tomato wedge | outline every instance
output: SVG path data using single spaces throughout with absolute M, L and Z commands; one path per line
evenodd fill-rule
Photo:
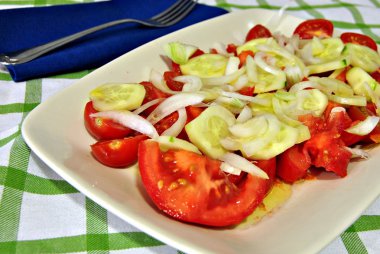
M 132 165 L 137 162 L 137 157 L 138 147 L 139 143 L 148 137 L 144 135 L 137 135 L 139 136 L 130 137 L 122 139 L 118 139 L 105 141 L 100 141 L 92 145 L 91 146 L 92 153 L 95 158 L 100 162 L 106 166 L 119 168 L 122 167 L 127 167 Z
M 181 75 L 181 73 L 176 71 L 166 71 L 163 76 L 166 83 L 169 88 L 174 91 L 182 91 L 182 89 L 184 85 L 184 83 L 177 81 L 174 80 L 174 78 Z
M 248 56 L 252 56 L 253 58 L 254 54 L 252 51 L 248 50 L 245 50 L 243 51 L 238 55 L 240 63 L 239 66 L 240 67 L 245 64 L 246 60 Z
M 361 45 L 366 46 L 376 51 L 377 51 L 377 45 L 375 41 L 370 37 L 366 35 L 357 33 L 349 32 L 344 32 L 346 33 L 342 33 L 340 37 L 343 42 L 346 43 L 352 43 Z
M 347 167 L 351 158 L 351 153 L 345 147 L 345 145 L 339 137 L 341 136 L 335 131 L 331 130 L 318 133 L 305 142 L 304 147 L 304 151 L 308 153 L 311 159 L 312 165 L 317 167 L 321 167 L 328 171 L 331 171 L 341 177 L 345 177 L 347 174 Z
M 371 73 L 372 78 L 374 78 L 379 84 L 380 82 L 380 68 L 375 71 L 376 72 Z
M 151 140 L 147 140 L 140 143 L 138 154 L 139 159 L 138 161 L 142 182 L 148 194 L 156 206 L 162 211 L 170 216 L 182 221 L 198 224 L 218 227 L 233 225 L 239 223 L 255 209 L 262 201 L 268 190 L 268 180 L 263 179 L 247 174 L 244 179 L 240 180 L 238 184 L 231 183 L 225 173 L 220 170 L 220 161 L 214 160 L 205 156 L 183 150 L 169 150 L 165 152 L 160 151 L 158 143 Z
M 257 24 L 249 30 L 246 36 L 245 42 L 255 39 L 260 38 L 267 38 L 272 37 L 272 35 L 270 31 L 264 26 L 260 24 Z
M 84 111 L 84 116 L 85 126 L 87 130 L 95 139 L 100 140 L 109 140 L 114 139 L 123 138 L 129 135 L 132 131 L 132 130 L 119 124 L 112 121 L 113 120 L 97 117 L 90 117 L 91 114 L 98 112 L 93 106 L 92 101 L 88 101 L 86 105 Z
M 345 111 L 330 113 L 326 120 L 325 117 L 317 117 L 310 115 L 302 116 L 298 119 L 310 128 L 311 138 L 304 143 L 303 152 L 308 154 L 311 160 L 311 164 L 317 167 L 321 167 L 328 171 L 331 171 L 337 174 L 338 176 L 343 177 L 347 175 L 347 167 L 352 155 L 345 147 L 346 146 L 341 137 L 342 132 L 351 125 L 352 121 Z
M 146 91 L 145 97 L 142 104 L 144 104 L 155 99 L 166 98 L 170 96 L 169 94 L 165 93 L 158 89 L 150 82 L 148 82 L 144 81 L 139 84 L 143 85 Z M 144 111 L 142 115 L 148 116 L 157 106 L 157 104 L 152 106 L 151 107 Z
M 333 29 L 334 29 L 332 22 L 324 19 L 314 19 L 312 20 L 308 20 L 301 23 L 295 29 L 293 34 L 297 34 L 299 35 L 301 39 L 311 39 L 314 37 L 322 38 L 331 37 L 333 33 Z
M 293 183 L 307 176 L 307 172 L 311 165 L 311 160 L 309 154 L 304 152 L 302 145 L 295 145 L 287 150 L 283 153 L 278 156 L 277 175 L 284 181 L 289 183 Z

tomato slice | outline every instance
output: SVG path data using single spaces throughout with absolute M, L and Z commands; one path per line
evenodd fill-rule
M 380 82 L 380 68 L 375 71 L 376 72 L 371 73 L 372 78 L 374 78 L 379 84 Z
M 171 90 L 176 91 L 182 91 L 182 89 L 184 85 L 184 83 L 177 81 L 174 80 L 174 78 L 181 75 L 181 73 L 180 72 L 172 71 L 165 71 L 163 77 L 167 85 Z
M 326 124 L 324 118 L 320 117 L 317 117 L 311 114 L 305 114 L 307 115 L 302 115 L 298 117 L 298 120 L 308 127 L 311 135 L 312 136 L 326 129 Z
M 139 84 L 143 85 L 146 91 L 145 97 L 142 104 L 144 104 L 155 99 L 164 98 L 166 98 L 170 96 L 169 94 L 165 93 L 158 89 L 150 82 L 148 82 L 144 81 Z M 157 106 L 158 105 L 154 105 L 149 108 L 145 110 L 142 114 L 142 115 L 146 116 L 150 114 Z
M 317 167 L 321 167 L 328 171 L 331 171 L 342 177 L 347 176 L 347 167 L 352 155 L 345 147 L 346 146 L 341 137 L 343 131 L 351 125 L 352 121 L 345 111 L 338 112 L 330 113 L 326 120 L 325 117 L 316 117 L 309 115 L 302 116 L 298 119 L 310 128 L 311 138 L 304 143 L 303 152 L 308 154 L 311 160 L 311 164 Z
M 252 56 L 253 58 L 254 54 L 252 51 L 248 50 L 245 50 L 241 52 L 238 56 L 240 61 L 240 66 L 238 67 L 240 67 L 245 64 L 246 60 L 248 56 Z
M 189 122 L 199 116 L 205 109 L 205 107 L 187 106 L 189 107 L 186 107 L 187 116 L 188 116 L 187 122 Z
M 198 49 L 189 57 L 192 58 L 205 54 L 204 53 L 204 51 L 200 49 Z
M 237 54 L 236 49 L 237 51 L 237 45 L 232 43 L 231 43 L 229 44 L 228 44 L 226 48 L 226 52 L 232 54 L 236 55 Z
M 375 41 L 370 37 L 366 35 L 357 33 L 349 32 L 344 32 L 346 33 L 342 33 L 340 37 L 343 42 L 346 43 L 352 43 L 361 45 L 366 46 L 376 51 L 377 51 L 377 45 Z
M 349 71 L 351 67 L 350 66 L 346 67 L 344 69 L 339 75 L 334 78 L 337 79 L 343 82 L 347 83 L 346 75 L 348 71 Z
M 139 143 L 148 137 L 144 135 L 137 135 L 139 136 L 130 137 L 122 139 L 117 139 L 104 141 L 100 141 L 92 145 L 91 146 L 92 154 L 98 161 L 107 166 L 117 168 L 130 166 L 137 162 L 137 157 L 138 147 Z
M 148 194 L 154 203 L 161 211 L 178 220 L 198 224 L 212 226 L 227 226 L 236 224 L 240 222 L 254 210 L 262 201 L 268 190 L 268 180 L 262 179 L 248 174 L 237 184 L 231 183 L 225 173 L 220 170 L 220 161 L 214 160 L 205 156 L 183 150 L 169 150 L 165 152 L 160 151 L 158 143 L 151 140 L 147 140 L 140 143 L 138 155 L 139 159 L 138 161 L 142 182 Z
M 97 117 L 90 117 L 91 114 L 98 112 L 93 106 L 92 101 L 88 101 L 86 105 L 84 111 L 84 116 L 85 126 L 87 130 L 95 139 L 100 140 L 107 140 L 114 139 L 123 138 L 127 136 L 132 133 L 132 130 L 119 124 L 112 121 L 113 120 Z
M 330 112 L 330 113 L 326 119 L 326 126 L 327 130 L 331 130 L 334 129 L 340 134 L 346 129 L 350 127 L 352 123 L 352 121 L 347 112 L 345 111 L 337 111 L 335 112 Z
M 267 38 L 272 37 L 272 35 L 270 31 L 264 26 L 260 24 L 257 24 L 249 30 L 246 36 L 245 42 L 255 39 L 260 38 Z
M 293 183 L 297 181 L 306 177 L 309 169 L 311 165 L 311 160 L 309 155 L 303 151 L 303 145 L 298 144 L 290 148 L 283 153 L 278 156 L 277 175 L 284 181 L 289 183 Z
M 299 35 L 301 39 L 312 39 L 314 36 L 320 38 L 332 37 L 334 27 L 331 21 L 323 19 L 314 19 L 312 20 L 308 20 L 301 23 L 295 29 L 293 34 L 297 34 Z
M 273 158 L 266 160 L 258 160 L 254 162 L 256 165 L 257 166 L 267 173 L 267 174 L 269 178 L 268 188 L 271 188 L 273 185 L 275 181 L 276 177 L 277 165 L 277 161 L 276 157 L 273 157 Z
M 238 91 L 238 92 L 243 95 L 249 96 L 253 96 L 254 91 L 255 87 L 253 86 L 247 86 L 242 88 Z
M 345 145 L 341 139 L 339 134 L 335 131 L 331 130 L 318 133 L 313 136 L 309 140 L 305 142 L 304 147 L 304 152 L 307 152 L 310 156 L 312 165 L 317 167 L 321 167 L 328 171 L 331 171 L 341 177 L 345 177 L 347 174 L 347 167 L 351 158 L 351 153 L 345 147 Z
M 173 112 L 173 113 L 167 116 L 154 125 L 159 135 L 160 135 L 166 130 L 172 126 L 178 119 L 178 112 Z

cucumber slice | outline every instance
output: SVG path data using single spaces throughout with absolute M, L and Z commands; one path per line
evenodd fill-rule
M 286 85 L 286 76 L 284 72 L 280 72 L 276 75 L 266 72 L 260 68 L 257 68 L 258 74 L 258 82 L 254 84 L 255 88 L 254 92 L 259 94 L 284 88 Z
M 308 65 L 306 68 L 309 70 L 309 74 L 314 74 L 326 72 L 331 71 L 338 69 L 343 68 L 349 65 L 349 62 L 347 57 L 340 57 L 340 58 L 335 60 L 319 64 Z
M 280 121 L 276 116 L 269 114 L 263 115 L 250 119 L 250 121 L 258 121 L 262 118 L 265 118 L 267 122 L 265 130 L 260 130 L 261 134 L 260 136 L 255 135 L 252 137 L 241 139 L 238 140 L 241 144 L 241 151 L 244 157 L 255 160 L 263 160 L 272 158 L 283 152 L 292 146 L 297 143 L 298 139 L 299 133 L 298 129 L 290 126 Z
M 283 124 L 281 124 L 281 128 L 277 135 L 273 138 L 273 141 L 263 148 L 255 152 L 250 156 L 249 157 L 250 159 L 259 160 L 264 160 L 272 158 L 280 154 L 297 143 L 299 134 L 297 129 L 293 127 Z
M 223 107 L 219 105 L 214 105 L 209 107 L 205 110 L 196 118 L 187 124 L 185 127 L 186 132 L 191 142 L 197 146 L 203 153 L 215 159 L 219 158 L 227 152 L 220 143 L 220 139 L 226 138 L 229 134 L 229 130 L 228 128 L 234 124 L 236 120 L 234 115 L 230 111 Z
M 351 43 L 347 43 L 343 52 L 343 54 L 349 56 L 350 58 L 351 65 L 355 67 L 359 67 L 366 71 L 370 73 L 376 71 L 380 66 L 380 57 L 379 53 L 375 51 L 368 47 L 356 44 Z
M 361 68 L 357 67 L 353 67 L 348 71 L 346 75 L 346 79 L 353 89 L 355 94 L 365 96 L 369 101 L 370 97 L 368 93 L 364 83 L 367 83 L 370 88 L 374 91 L 377 96 L 380 96 L 380 84 L 374 79 L 364 70 Z
M 239 54 L 244 51 L 251 51 L 254 53 L 258 52 L 259 50 L 258 48 L 261 46 L 265 45 L 269 47 L 280 48 L 277 42 L 272 38 L 260 38 L 252 40 L 251 40 L 240 46 L 236 48 L 237 54 Z
M 327 106 L 328 102 L 328 99 L 326 95 L 319 90 L 317 89 L 310 89 L 306 90 L 302 90 L 298 92 L 297 93 L 297 97 L 296 108 L 301 112 L 307 112 L 312 114 L 316 116 L 321 116 L 325 110 Z
M 118 110 L 133 110 L 141 106 L 143 100 L 146 92 L 144 86 L 137 84 L 116 84 L 113 83 L 109 84 L 104 84 L 96 88 L 90 92 L 90 98 L 93 103 L 94 108 L 99 111 Z
M 258 115 L 265 114 L 267 113 L 274 114 L 272 103 L 272 99 L 274 95 L 274 93 L 263 93 L 256 95 L 256 98 L 264 99 L 268 101 L 269 103 L 267 106 L 261 105 L 254 103 L 249 103 L 249 106 L 251 110 L 253 115 L 257 116 Z
M 217 54 L 202 54 L 202 55 L 192 58 L 184 64 L 180 65 L 181 72 L 185 75 L 192 75 L 200 77 L 200 78 L 219 77 L 224 75 L 228 61 L 227 57 Z
M 323 62 L 328 62 L 333 60 L 339 57 L 344 48 L 344 45 L 340 38 L 331 38 L 319 39 L 316 37 L 314 37 L 311 43 L 312 43 L 312 51 L 313 57 L 320 59 Z

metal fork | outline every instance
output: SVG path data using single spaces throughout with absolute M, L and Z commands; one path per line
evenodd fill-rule
M 179 0 L 167 9 L 147 20 L 141 20 L 129 18 L 117 20 L 102 24 L 82 31 L 59 39 L 45 44 L 21 51 L 13 52 L 6 54 L 0 54 L 0 64 L 7 65 L 14 65 L 28 62 L 36 58 L 71 42 L 90 34 L 109 27 L 125 23 L 136 23 L 150 27 L 168 27 L 180 21 L 195 7 L 197 0 Z

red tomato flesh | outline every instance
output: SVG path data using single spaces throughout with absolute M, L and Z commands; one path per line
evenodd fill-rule
M 380 82 L 380 68 L 375 71 L 376 72 L 371 73 L 372 78 L 374 78 L 379 84 Z
M 338 176 L 343 177 L 347 175 L 347 167 L 352 155 L 345 147 L 345 144 L 341 138 L 341 134 L 352 122 L 345 111 L 331 113 L 326 120 L 324 117 L 317 117 L 310 115 L 301 116 L 299 120 L 305 124 L 309 129 L 312 137 L 304 143 L 304 152 L 310 156 L 311 164 L 317 167 L 321 167 L 328 171 L 331 171 L 337 174 Z
M 278 156 L 277 175 L 284 181 L 289 183 L 293 183 L 297 181 L 306 177 L 308 170 L 311 165 L 311 160 L 309 155 L 303 151 L 303 145 L 295 145 L 284 152 Z
M 272 36 L 271 32 L 264 26 L 259 24 L 257 25 L 256 25 L 249 30 L 246 36 L 246 42 L 254 39 L 261 38 L 267 38 L 272 37 Z
M 375 41 L 370 37 L 363 34 L 361 34 L 350 32 L 344 32 L 346 33 L 342 33 L 340 37 L 343 42 L 346 43 L 352 43 L 361 45 L 366 46 L 376 51 L 377 51 L 377 45 Z
M 92 145 L 91 146 L 92 154 L 98 161 L 107 166 L 117 168 L 130 166 L 137 162 L 137 157 L 138 147 L 139 143 L 148 137 L 144 135 L 137 135 L 139 136 L 130 137 L 122 139 L 118 139 L 105 141 L 100 141 Z
M 98 112 L 93 106 L 92 101 L 88 101 L 86 105 L 84 111 L 84 116 L 85 126 L 87 130 L 95 139 L 100 140 L 109 140 L 114 139 L 123 138 L 127 136 L 132 133 L 132 130 L 117 123 L 116 123 L 109 119 L 97 117 L 91 117 L 90 115 L 94 113 Z
M 225 173 L 220 170 L 220 161 L 214 160 L 205 156 L 183 150 L 169 150 L 165 152 L 160 151 L 158 143 L 151 140 L 147 140 L 140 143 L 138 155 L 139 157 L 139 167 L 143 184 L 148 194 L 158 208 L 165 213 L 178 220 L 192 223 L 218 227 L 233 225 L 239 223 L 247 216 L 253 212 L 256 207 L 260 204 L 268 191 L 268 180 L 263 179 L 247 174 L 244 179 L 240 180 L 238 184 L 231 183 Z
M 244 50 L 246 51 L 242 51 L 238 56 L 240 61 L 240 65 L 239 65 L 240 67 L 244 65 L 248 56 L 252 56 L 253 58 L 254 54 L 253 52 L 249 50 Z
M 321 167 L 328 171 L 331 171 L 341 177 L 345 177 L 347 174 L 347 167 L 351 158 L 351 153 L 345 147 L 345 145 L 339 137 L 341 136 L 337 132 L 333 131 L 323 131 L 325 132 L 318 133 L 305 142 L 304 149 L 310 156 L 312 164 L 317 167 Z
M 184 83 L 177 81 L 174 80 L 174 78 L 181 75 L 181 73 L 176 71 L 166 71 L 163 76 L 166 83 L 169 88 L 174 91 L 182 91 L 182 89 L 184 85 Z
M 294 31 L 294 34 L 298 34 L 299 35 L 301 39 L 312 39 L 315 35 L 315 37 L 322 38 L 331 37 L 333 33 L 333 29 L 334 29 L 332 22 L 329 21 L 324 19 L 315 19 L 311 20 L 308 20 L 303 22 L 298 25 Z
M 165 93 L 158 89 L 150 82 L 148 82 L 144 81 L 139 84 L 143 85 L 146 91 L 145 97 L 142 104 L 144 104 L 155 99 L 166 98 L 170 96 L 169 94 Z M 145 110 L 142 115 L 148 116 L 146 115 L 148 115 L 156 108 L 158 104 L 156 104 Z

